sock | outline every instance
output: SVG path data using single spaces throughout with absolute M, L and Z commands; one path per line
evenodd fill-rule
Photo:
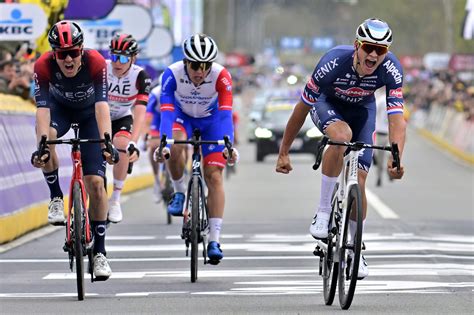
M 124 184 L 124 181 L 114 179 L 113 184 L 113 190 L 111 198 L 111 200 L 119 202 L 120 200 L 121 192 L 123 188 Z
M 105 246 L 105 239 L 106 225 L 106 221 L 92 221 L 91 223 L 93 231 L 94 237 L 94 245 L 93 254 L 101 253 L 105 255 L 106 255 Z
M 60 187 L 58 173 L 58 169 L 48 173 L 43 172 L 45 179 L 50 191 L 50 196 L 51 200 L 56 197 L 63 199 L 63 194 Z
M 321 190 L 319 207 L 317 212 L 321 211 L 322 212 L 329 213 L 332 211 L 331 204 L 331 199 L 334 188 L 337 181 L 337 177 L 329 177 L 323 174 L 322 175 L 322 179 Z
M 185 193 L 186 192 L 185 177 L 183 173 L 183 176 L 179 179 L 177 180 L 171 179 L 173 186 L 175 194 L 177 192 Z
M 209 218 L 209 226 L 210 230 L 209 235 L 209 242 L 214 241 L 218 242 L 219 244 L 220 233 L 223 220 L 222 218 Z
M 354 240 L 357 227 L 357 222 L 350 219 L 349 222 L 349 229 L 350 241 Z M 362 236 L 363 234 L 365 223 L 366 220 L 363 220 L 362 229 Z

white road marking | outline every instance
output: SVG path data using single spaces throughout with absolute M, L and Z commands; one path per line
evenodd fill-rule
M 0 253 L 2 253 L 14 248 L 20 246 L 33 240 L 44 236 L 56 231 L 60 229 L 64 229 L 64 227 L 50 225 L 43 228 L 36 230 L 21 237 L 6 244 L 0 246 Z
M 366 195 L 368 204 L 370 204 L 379 214 L 382 218 L 387 219 L 399 219 L 399 216 L 389 207 L 379 199 L 379 197 L 366 188 Z

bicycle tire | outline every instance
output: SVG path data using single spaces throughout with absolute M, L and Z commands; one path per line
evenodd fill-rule
M 75 182 L 73 188 L 73 221 L 74 219 L 73 226 L 74 237 L 73 239 L 74 245 L 73 245 L 76 264 L 76 274 L 77 288 L 78 300 L 83 300 L 85 295 L 84 288 L 84 274 L 83 251 L 83 246 L 82 239 L 83 233 L 82 229 L 83 213 L 83 207 L 81 185 L 77 182 Z
M 194 175 L 192 179 L 191 200 L 191 282 L 196 282 L 198 275 L 198 251 L 200 231 L 199 222 L 200 192 L 199 177 Z
M 328 237 L 327 247 L 328 249 L 324 256 L 323 261 L 323 290 L 325 305 L 332 305 L 335 295 L 337 285 L 338 275 L 338 270 L 339 266 L 338 262 L 334 262 L 334 255 L 335 245 L 334 240 L 338 238 L 330 230 L 330 234 L 333 237 Z M 336 184 L 331 198 L 332 202 L 332 210 L 330 220 L 330 222 L 334 222 L 333 217 L 336 211 L 339 211 L 337 197 L 335 197 L 339 185 Z
M 348 201 L 346 207 L 346 215 L 344 225 L 344 234 L 339 236 L 342 237 L 342 245 L 339 251 L 339 275 L 338 279 L 339 297 L 340 305 L 342 309 L 349 309 L 352 302 L 357 282 L 357 274 L 361 252 L 362 236 L 362 201 L 360 188 L 358 184 L 350 186 L 348 194 Z M 356 220 L 357 224 L 355 238 L 350 245 L 348 240 L 349 230 L 349 223 L 351 211 L 356 211 Z M 352 246 L 353 256 L 350 258 L 348 251 Z

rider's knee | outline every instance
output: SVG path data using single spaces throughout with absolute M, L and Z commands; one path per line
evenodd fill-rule
M 89 194 L 91 199 L 99 200 L 105 196 L 106 196 L 106 192 L 104 188 L 104 183 L 102 178 L 98 176 L 93 176 L 92 178 L 88 178 L 87 181 L 87 186 L 89 190 L 88 193 Z
M 205 171 L 205 179 L 208 186 L 217 187 L 220 185 L 223 185 L 223 181 L 222 170 L 216 167 L 212 167 Z

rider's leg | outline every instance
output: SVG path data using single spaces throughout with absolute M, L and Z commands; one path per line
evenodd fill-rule
M 172 184 L 174 189 L 174 193 L 170 202 L 168 206 L 168 213 L 175 216 L 182 216 L 185 198 L 186 188 L 185 178 L 184 173 L 185 161 L 184 152 L 186 148 L 186 145 L 178 144 L 174 144 L 171 148 L 171 153 L 170 158 L 167 163 L 169 172 L 170 172 Z M 181 130 L 175 130 L 173 133 L 173 138 L 176 140 L 186 140 L 186 133 Z
M 47 162 L 42 170 L 47 184 L 49 188 L 51 200 L 56 197 L 63 199 L 63 194 L 61 188 L 60 188 L 58 172 L 59 165 L 59 161 L 57 153 L 55 149 L 57 147 L 54 145 L 49 145 L 50 154 L 50 158 L 48 162 Z M 57 133 L 56 129 L 49 127 L 49 133 L 48 140 L 53 140 L 57 139 Z
M 154 156 L 154 151 L 158 148 L 160 143 L 160 139 L 158 138 L 152 138 L 147 141 L 149 141 L 148 146 L 148 156 L 150 164 L 152 167 L 153 172 L 154 176 L 154 186 L 153 191 L 155 198 L 155 202 L 160 202 L 162 199 L 162 195 L 161 190 L 162 188 L 160 182 L 161 171 L 160 170 L 161 165 L 158 163 L 154 161 L 153 154 Z
M 208 188 L 208 192 L 207 203 L 209 210 L 209 216 L 210 230 L 209 241 L 215 241 L 219 243 L 220 233 L 222 224 L 222 220 L 224 212 L 225 200 L 225 194 L 223 180 L 223 168 L 219 166 L 213 165 L 206 165 L 204 169 L 204 174 L 206 183 Z
M 130 134 L 127 132 L 122 133 L 120 132 L 115 135 L 113 139 L 113 143 L 115 147 L 119 152 L 119 162 L 113 166 L 113 190 L 111 198 L 110 197 L 111 202 L 120 202 L 121 192 L 123 188 L 125 180 L 127 176 L 127 170 L 129 162 L 128 155 L 126 149 L 130 140 Z

